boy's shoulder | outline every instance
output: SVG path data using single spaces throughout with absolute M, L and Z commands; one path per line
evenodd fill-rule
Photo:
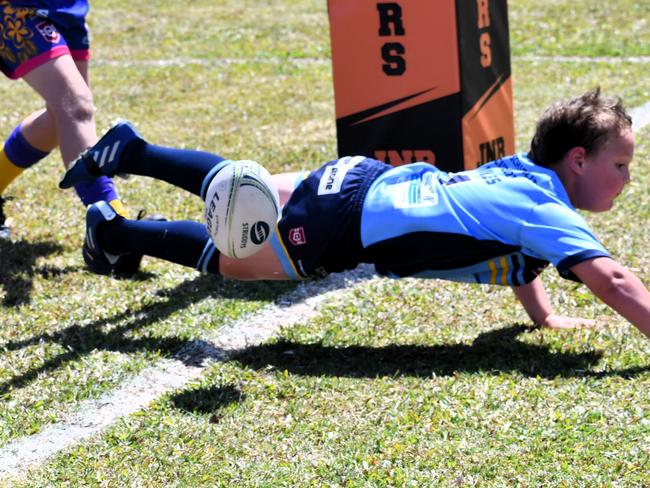
M 525 153 L 519 153 L 501 158 L 490 162 L 477 168 L 477 172 L 497 171 L 501 172 L 504 176 L 513 178 L 522 177 L 526 178 L 535 183 L 539 183 L 547 180 L 552 177 L 552 171 L 535 164 Z
M 554 200 L 558 200 L 573 210 L 569 197 L 559 177 L 553 170 L 536 164 L 524 153 L 519 153 L 490 162 L 474 170 L 478 176 L 487 183 L 494 186 L 496 191 L 499 187 L 510 189 L 508 190 L 529 194 L 533 197 L 545 195 Z

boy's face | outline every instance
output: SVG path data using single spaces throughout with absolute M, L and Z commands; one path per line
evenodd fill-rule
M 626 129 L 609 138 L 603 147 L 591 156 L 585 155 L 579 166 L 578 186 L 577 199 L 574 203 L 576 207 L 593 212 L 602 212 L 611 209 L 615 199 L 622 191 L 624 187 L 630 180 L 629 167 L 633 158 L 634 148 L 634 138 L 631 130 Z

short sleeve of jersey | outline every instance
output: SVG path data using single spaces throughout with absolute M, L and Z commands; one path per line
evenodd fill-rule
M 609 257 L 609 254 L 593 234 L 588 225 L 580 215 L 570 208 L 555 202 L 550 202 L 535 206 L 523 223 L 520 237 L 524 252 L 528 251 L 552 263 L 563 277 L 571 278 L 570 268 L 584 261 L 598 257 Z

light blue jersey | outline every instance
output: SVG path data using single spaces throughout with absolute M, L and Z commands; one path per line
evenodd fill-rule
M 375 263 L 378 273 L 392 277 L 409 276 L 517 286 L 531 281 L 550 261 L 565 278 L 574 278 L 568 269 L 585 260 L 609 255 L 571 203 L 561 182 L 554 171 L 534 164 L 523 153 L 492 162 L 474 170 L 451 174 L 425 163 L 417 163 L 391 169 L 380 175 L 371 185 L 364 201 L 361 218 L 362 261 Z

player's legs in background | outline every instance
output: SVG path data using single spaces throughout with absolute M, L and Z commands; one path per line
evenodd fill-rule
M 96 135 L 92 94 L 89 87 L 69 55 L 64 55 L 50 60 L 34 69 L 25 75 L 24 79 L 46 102 L 48 115 L 55 126 L 62 129 L 57 132 L 57 140 L 66 169 L 79 154 L 96 142 Z
M 46 157 L 56 145 L 56 132 L 55 127 L 45 108 L 31 114 L 22 121 L 11 133 L 0 150 L 0 238 L 8 238 L 10 234 L 10 229 L 6 222 L 4 207 L 5 198 L 3 196 L 7 187 L 27 169 Z
M 57 140 L 58 136 L 55 123 L 46 107 L 34 112 L 26 117 L 19 125 L 18 127 L 22 136 L 31 147 L 45 155 L 49 154 L 52 150 L 56 148 L 58 144 Z
M 116 188 L 112 179 L 104 176 L 102 176 L 91 182 L 86 182 L 75 185 L 75 190 L 82 202 L 86 206 L 101 200 L 109 202 L 116 211 L 122 215 L 127 215 Z M 85 58 L 80 60 L 75 60 L 75 64 L 79 72 L 90 90 L 89 63 Z M 94 141 L 98 140 L 95 132 L 94 137 Z
M 55 18 L 44 19 L 43 14 L 31 8 L 11 7 L 2 18 L 1 22 L 12 22 L 12 15 L 22 23 L 25 39 L 21 40 L 9 37 L 5 41 L 5 50 L 0 60 L 1 67 L 7 76 L 14 79 L 22 77 L 45 98 L 46 107 L 29 115 L 13 130 L 0 150 L 0 237 L 9 237 L 9 230 L 5 223 L 3 194 L 8 186 L 26 169 L 32 166 L 45 157 L 61 142 L 64 163 L 68 163 L 84 149 L 96 141 L 88 76 L 88 34 L 84 20 L 84 14 L 73 17 L 68 13 L 62 13 L 65 19 L 59 32 Z M 75 189 L 84 205 L 101 200 L 110 201 L 117 210 L 124 211 L 112 181 L 104 177 L 92 182 L 77 185 Z M 69 124 L 60 135 L 57 130 L 57 112 L 61 113 L 62 107 L 68 107 L 68 113 L 63 112 L 62 122 Z M 49 87 L 51 73 L 55 73 L 54 81 L 65 80 Z M 51 9 L 48 14 L 58 18 L 59 12 Z M 56 72 L 60 66 L 66 79 Z M 38 88 L 43 86 L 50 88 L 49 92 Z M 8 5 L 4 0 L 0 2 L 3 6 Z M 61 91 L 61 86 L 68 90 Z
M 23 77 L 45 100 L 46 108 L 34 112 L 28 116 L 13 130 L 0 151 L 0 238 L 10 236 L 9 228 L 5 223 L 4 204 L 5 200 L 2 196 L 7 187 L 26 169 L 34 165 L 47 156 L 56 146 L 60 144 L 64 164 L 68 164 L 84 150 L 96 141 L 92 99 L 88 81 L 88 62 L 84 60 L 73 60 L 70 55 L 64 54 L 50 60 L 26 73 Z M 75 185 L 76 192 L 85 206 L 100 200 L 109 201 L 118 212 L 124 213 L 123 207 L 113 183 L 109 178 L 102 177 L 90 182 L 86 182 Z M 65 130 L 57 131 L 58 124 L 62 124 Z
M 20 139 L 20 143 L 10 137 L 5 144 L 6 149 L 12 154 L 22 168 L 26 168 L 35 164 L 52 151 L 58 145 L 59 135 L 56 122 L 52 114 L 52 110 L 45 108 L 30 114 L 14 131 L 14 135 Z M 123 208 L 113 182 L 108 178 L 102 177 L 92 182 L 84 183 L 75 186 L 76 191 L 84 206 L 100 200 L 111 202 L 112 206 L 123 214 Z M 88 72 L 88 60 L 75 60 L 74 63 L 85 84 L 89 87 Z M 93 142 L 96 138 L 93 123 L 92 130 L 89 136 Z M 67 137 L 67 130 L 64 130 L 61 137 Z M 4 189 L 0 187 L 0 193 Z

